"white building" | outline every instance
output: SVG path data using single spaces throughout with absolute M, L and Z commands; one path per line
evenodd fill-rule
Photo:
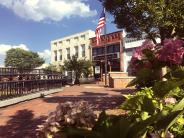
M 91 30 L 89 30 L 82 32 L 78 33 L 68 36 L 58 39 L 51 41 L 51 63 L 55 65 L 63 65 L 65 60 L 71 59 L 70 58 L 74 55 L 76 55 L 79 59 L 81 58 L 85 58 L 90 60 L 91 55 L 90 46 L 90 42 L 89 38 L 93 37 L 95 36 L 95 32 Z

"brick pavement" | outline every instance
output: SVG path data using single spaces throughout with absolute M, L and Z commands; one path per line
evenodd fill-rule
M 104 88 L 102 85 L 98 84 L 82 84 L 84 85 L 77 86 L 65 87 L 63 91 L 50 95 L 46 97 L 23 102 L 15 105 L 9 106 L 4 108 L 0 108 L 0 138 L 34 138 L 35 136 L 35 131 L 36 127 L 44 121 L 50 112 L 54 111 L 56 107 L 59 102 L 63 103 L 67 101 L 71 101 L 72 102 L 82 100 L 87 101 L 94 106 L 95 109 L 100 110 L 98 109 L 103 109 L 116 108 L 122 101 L 122 94 L 128 93 L 131 91 L 127 89 L 120 90 L 122 89 Z

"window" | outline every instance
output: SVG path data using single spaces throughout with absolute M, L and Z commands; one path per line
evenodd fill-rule
M 81 39 L 84 40 L 85 40 L 85 35 L 81 35 Z
M 78 46 L 75 46 L 75 56 L 78 57 Z
M 98 49 L 94 48 L 92 50 L 92 55 L 95 56 L 97 55 L 97 50 Z
M 107 49 L 107 53 L 114 53 L 114 46 L 112 45 L 110 46 L 108 46 Z
M 59 45 L 62 46 L 62 41 L 59 41 Z
M 74 37 L 74 40 L 77 41 L 78 41 L 78 37 Z
M 61 57 L 59 57 L 61 62 L 62 58 L 62 49 L 59 50 L 60 56 Z
M 67 59 L 70 59 L 70 48 L 65 49 L 67 50 Z
M 56 43 L 55 41 L 54 46 L 57 47 L 57 42 Z
M 57 51 L 54 51 L 54 60 L 57 61 Z
M 83 45 L 85 44 L 81 45 L 82 53 L 82 57 L 85 57 L 85 45 Z
M 92 55 L 95 56 L 100 56 L 104 55 L 104 49 L 105 51 L 104 47 L 100 47 L 102 48 L 93 48 L 92 51 Z
M 67 44 L 70 44 L 70 39 L 68 39 L 66 40 Z
M 97 51 L 97 55 L 103 55 L 104 53 L 104 47 L 100 48 L 98 48 Z
M 120 45 L 114 45 L 114 52 L 120 52 Z

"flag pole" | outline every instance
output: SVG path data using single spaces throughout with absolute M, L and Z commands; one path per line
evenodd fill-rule
M 104 33 L 105 41 L 104 45 L 104 49 L 105 63 L 105 86 L 107 86 L 107 39 L 106 35 L 107 31 L 106 24 L 106 11 L 104 7 L 105 20 Z

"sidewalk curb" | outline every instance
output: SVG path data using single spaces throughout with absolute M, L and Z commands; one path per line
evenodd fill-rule
M 34 98 L 39 98 L 43 93 L 44 97 L 46 95 L 52 94 L 63 91 L 63 88 L 59 88 L 61 89 L 54 89 L 47 91 L 41 91 L 36 93 L 30 94 L 23 96 L 10 99 L 4 100 L 5 101 L 0 101 L 0 108 L 15 104 L 29 100 L 36 99 Z

